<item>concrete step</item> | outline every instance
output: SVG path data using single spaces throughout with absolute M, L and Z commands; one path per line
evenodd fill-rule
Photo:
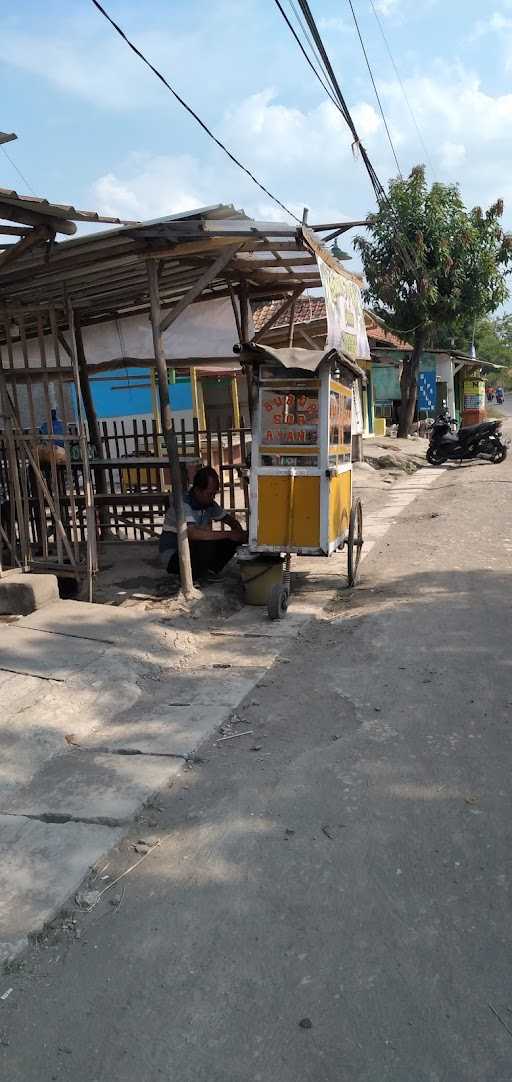
M 0 615 L 27 615 L 59 599 L 58 581 L 56 575 L 16 572 L 9 573 L 0 579 Z

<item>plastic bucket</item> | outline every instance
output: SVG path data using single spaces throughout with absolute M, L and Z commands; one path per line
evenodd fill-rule
M 238 560 L 241 577 L 244 587 L 246 601 L 249 605 L 262 606 L 267 604 L 272 587 L 282 582 L 284 562 L 280 556 L 265 555 L 255 556 L 240 556 Z

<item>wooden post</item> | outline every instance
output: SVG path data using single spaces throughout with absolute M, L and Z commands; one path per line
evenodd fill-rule
M 189 369 L 192 397 L 193 416 L 199 420 L 199 411 L 198 388 L 197 374 L 194 365 Z
M 85 410 L 85 405 L 78 351 L 78 339 L 82 344 L 82 358 L 86 368 L 85 357 L 81 335 L 79 330 L 77 341 L 75 314 L 70 301 L 67 300 L 67 315 L 72 347 L 72 363 L 77 399 L 78 429 L 82 460 L 82 467 L 84 486 L 87 538 L 87 565 L 88 593 L 89 603 L 93 602 L 93 589 L 94 577 L 98 569 L 96 533 L 96 520 L 94 502 L 94 498 L 88 454 L 88 449 L 82 411 L 82 404 Z M 105 472 L 101 472 L 101 483 L 105 493 L 107 489 Z M 85 380 L 90 395 L 90 386 L 87 372 L 85 372 Z M 99 433 L 99 427 L 93 406 L 94 419 Z M 104 513 L 108 521 L 108 513 L 105 509 Z M 103 446 L 100 440 L 99 449 Z M 100 510 L 100 525 L 102 520 Z
M 177 439 L 172 423 L 172 417 L 168 386 L 167 369 L 161 324 L 161 309 L 159 293 L 157 265 L 153 260 L 147 260 L 147 270 L 151 307 L 151 319 L 155 360 L 157 371 L 162 425 L 169 461 L 172 485 L 172 496 L 174 504 L 176 519 L 178 551 L 181 584 L 185 597 L 190 598 L 194 592 L 186 521 L 185 515 Z
M 74 309 L 74 335 L 82 396 L 89 430 L 90 439 L 95 449 L 95 457 L 103 458 L 101 433 L 95 409 L 94 404 L 85 354 L 79 312 Z M 100 491 L 99 483 L 100 477 L 100 470 L 96 477 L 97 491 Z
M 78 369 L 80 380 L 80 388 L 88 426 L 90 440 L 94 447 L 95 457 L 103 458 L 103 446 L 100 428 L 94 404 L 83 340 L 81 325 L 78 311 L 73 310 L 74 339 Z M 103 468 L 93 469 L 95 482 L 95 487 L 97 495 L 107 495 L 107 485 L 106 474 Z M 110 522 L 108 508 L 101 501 L 99 512 L 100 531 L 102 535 L 109 530 Z
M 236 429 L 240 429 L 240 413 L 237 380 L 236 375 L 231 376 L 231 396 L 233 412 L 233 423 L 232 427 Z
M 240 319 L 241 333 L 241 343 L 242 349 L 249 341 L 249 317 L 250 313 L 248 292 L 245 282 L 241 282 L 239 289 Z M 246 373 L 249 411 L 251 424 L 254 416 L 256 405 L 256 393 L 253 376 L 253 370 L 251 365 L 247 365 L 245 369 Z

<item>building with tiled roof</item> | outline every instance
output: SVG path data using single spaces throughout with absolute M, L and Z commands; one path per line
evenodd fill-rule
M 319 348 L 323 347 L 327 333 L 326 310 L 324 297 L 303 296 L 296 301 L 293 311 L 294 339 L 302 338 L 303 342 Z M 376 318 L 371 311 L 365 310 L 365 322 L 370 346 L 403 349 L 412 349 L 411 345 L 393 332 L 387 329 L 382 321 Z M 290 309 L 278 317 L 260 341 L 273 345 L 288 344 L 290 321 Z M 254 326 L 256 333 L 261 330 L 277 309 L 283 304 L 281 300 L 258 304 L 253 311 Z M 285 337 L 287 342 L 281 341 Z

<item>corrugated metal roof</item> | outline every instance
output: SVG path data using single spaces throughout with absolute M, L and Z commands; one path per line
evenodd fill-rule
M 0 268 L 0 306 L 12 312 L 20 306 L 28 310 L 29 336 L 37 332 L 37 310 L 54 304 L 62 321 L 65 295 L 80 312 L 83 324 L 149 311 L 149 295 L 146 263 L 151 257 L 159 260 L 162 309 L 172 309 L 226 250 L 227 260 L 201 292 L 201 298 L 228 297 L 243 281 L 252 299 L 283 297 L 294 291 L 319 287 L 321 283 L 315 258 L 305 245 L 300 229 L 289 223 L 255 221 L 230 205 L 218 204 L 175 216 L 74 237 L 21 254 L 15 262 Z M 23 198 L 21 206 L 53 207 L 54 212 L 66 213 L 69 208 Z
M 101 215 L 94 211 L 87 211 L 79 210 L 72 205 L 64 204 L 50 203 L 47 199 L 30 195 L 21 195 L 14 190 L 2 188 L 0 186 L 0 219 L 2 215 L 2 205 L 15 209 L 19 208 L 21 212 L 25 210 L 51 218 L 73 221 L 106 223 L 122 225 L 134 225 L 139 223 L 132 221 L 128 222 L 120 218 Z

